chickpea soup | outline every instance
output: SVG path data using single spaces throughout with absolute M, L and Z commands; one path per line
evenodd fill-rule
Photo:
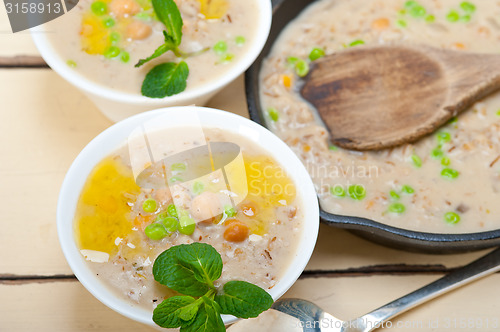
M 133 67 L 142 59 L 146 59 L 159 49 L 172 42 L 172 33 L 158 17 L 151 0 L 80 0 L 77 6 L 67 14 L 47 24 L 46 30 L 53 48 L 67 64 L 84 77 L 106 87 L 128 93 L 141 94 L 141 87 L 148 72 L 160 64 L 185 62 L 189 70 L 186 85 L 187 90 L 208 83 L 216 77 L 224 75 L 248 50 L 255 40 L 255 23 L 258 13 L 257 6 L 253 1 L 235 0 L 185 0 L 169 1 L 177 5 L 183 23 L 175 37 L 181 39 L 177 48 L 173 45 L 163 54 L 139 67 Z
M 314 2 L 282 32 L 264 63 L 260 75 L 260 94 L 268 126 L 293 149 L 307 167 L 317 189 L 321 206 L 325 211 L 335 214 L 363 217 L 401 228 L 436 233 L 462 233 L 500 229 L 500 101 L 498 93 L 478 103 L 437 132 L 415 143 L 376 152 L 357 152 L 337 148 L 329 142 L 328 132 L 313 107 L 300 97 L 301 78 L 308 74 L 310 63 L 326 54 L 331 54 L 347 48 L 378 44 L 397 43 L 422 44 L 461 52 L 498 53 L 500 49 L 500 3 L 493 1 L 425 0 L 415 1 L 393 0 L 319 0 Z
M 296 250 L 303 228 L 303 207 L 296 194 L 296 186 L 278 163 L 266 152 L 241 136 L 218 129 L 204 128 L 205 142 L 200 139 L 185 139 L 191 128 L 171 129 L 157 136 L 148 136 L 149 148 L 145 150 L 140 140 L 132 140 L 98 163 L 88 177 L 79 199 L 74 222 L 78 247 L 92 270 L 103 283 L 115 291 L 118 296 L 149 310 L 176 293 L 153 279 L 152 264 L 160 254 L 173 246 L 198 242 L 210 244 L 220 253 L 223 263 L 222 275 L 215 286 L 234 280 L 244 280 L 269 291 L 286 272 L 292 260 L 297 254 Z M 164 136 L 175 137 L 175 146 L 165 146 Z M 158 157 L 154 163 L 143 162 L 150 153 Z

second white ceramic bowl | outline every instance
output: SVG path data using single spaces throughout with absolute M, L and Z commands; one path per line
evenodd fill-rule
M 260 53 L 268 37 L 271 25 L 272 15 L 271 0 L 251 0 L 256 4 L 259 15 L 254 23 L 255 30 L 255 37 L 245 55 L 237 60 L 228 72 L 195 88 L 187 90 L 176 95 L 159 99 L 146 97 L 136 93 L 127 93 L 109 88 L 90 80 L 68 66 L 65 59 L 60 56 L 53 48 L 43 26 L 31 30 L 32 37 L 41 55 L 48 65 L 66 80 L 81 90 L 101 111 L 108 118 L 116 122 L 138 113 L 161 107 L 195 105 L 202 106 L 206 104 L 210 98 L 238 77 L 250 66 Z
M 85 147 L 74 161 L 66 175 L 60 192 L 57 210 L 57 224 L 58 234 L 64 255 L 77 278 L 97 299 L 112 309 L 129 318 L 151 326 L 155 326 L 152 320 L 152 311 L 137 307 L 119 297 L 101 282 L 91 270 L 77 247 L 74 232 L 74 216 L 79 196 L 87 178 L 95 165 L 122 145 L 133 131 L 147 122 L 160 116 L 169 118 L 169 127 L 176 126 L 183 127 L 200 123 L 205 127 L 217 128 L 243 136 L 259 146 L 276 160 L 282 166 L 298 188 L 297 192 L 298 198 L 302 203 L 304 216 L 303 229 L 293 260 L 281 279 L 269 292 L 275 300 L 284 294 L 293 284 L 301 274 L 310 258 L 316 242 L 319 225 L 319 208 L 315 189 L 310 177 L 300 160 L 286 144 L 271 132 L 256 123 L 237 115 L 213 109 L 192 106 L 163 109 L 142 113 L 115 124 L 100 134 Z M 226 324 L 233 323 L 237 318 L 224 315 L 223 319 Z

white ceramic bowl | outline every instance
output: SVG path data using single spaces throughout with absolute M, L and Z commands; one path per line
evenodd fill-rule
M 57 209 L 57 226 L 59 239 L 65 256 L 74 273 L 82 284 L 98 299 L 107 306 L 125 316 L 145 324 L 155 326 L 152 320 L 152 311 L 141 308 L 135 307 L 128 302 L 116 296 L 114 292 L 101 283 L 91 271 L 81 254 L 75 242 L 74 227 L 74 216 L 80 193 L 88 176 L 97 163 L 114 151 L 125 142 L 133 130 L 146 122 L 159 116 L 167 115 L 170 120 L 169 127 L 175 125 L 184 126 L 188 124 L 196 125 L 193 115 L 195 111 L 203 127 L 213 127 L 239 134 L 254 142 L 277 160 L 285 169 L 296 185 L 301 188 L 296 192 L 304 206 L 304 230 L 297 248 L 296 255 L 283 277 L 269 292 L 275 300 L 285 293 L 297 279 L 304 269 L 313 251 L 317 237 L 319 225 L 319 208 L 315 189 L 311 179 L 302 163 L 289 147 L 276 136 L 265 128 L 243 117 L 214 109 L 192 106 L 160 109 L 139 114 L 115 124 L 100 134 L 87 145 L 76 158 L 68 171 L 61 188 Z M 237 318 L 226 315 L 223 319 L 226 324 L 233 323 Z
M 221 75 L 214 79 L 193 89 L 189 89 L 176 95 L 160 99 L 145 97 L 138 93 L 128 93 L 109 88 L 90 80 L 68 66 L 65 59 L 58 54 L 51 45 L 44 30 L 43 26 L 32 29 L 32 37 L 41 55 L 49 66 L 65 79 L 78 88 L 97 106 L 106 117 L 116 122 L 138 113 L 162 107 L 194 105 L 204 106 L 210 98 L 238 77 L 250 66 L 260 53 L 267 39 L 270 30 L 272 17 L 271 0 L 251 0 L 258 6 L 258 19 L 254 22 L 256 30 L 255 37 L 244 56 L 236 60 L 232 67 L 225 75 Z

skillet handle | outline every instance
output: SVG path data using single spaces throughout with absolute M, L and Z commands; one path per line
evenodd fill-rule
M 500 247 L 466 266 L 462 267 L 435 281 L 413 292 L 375 310 L 353 321 L 357 327 L 356 331 L 369 332 L 380 326 L 382 322 L 386 321 L 412 308 L 463 285 L 500 270 Z

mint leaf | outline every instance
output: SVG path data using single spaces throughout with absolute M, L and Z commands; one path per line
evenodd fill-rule
M 241 318 L 246 318 L 257 317 L 262 312 L 270 308 L 273 302 L 272 298 L 266 291 L 259 287 L 250 283 L 242 281 L 230 281 L 223 286 L 224 294 L 215 296 L 215 301 L 220 305 L 223 314 L 229 314 Z
M 186 245 L 172 247 L 160 254 L 156 259 L 153 266 L 153 274 L 156 281 L 182 294 L 193 296 L 201 296 L 205 294 L 210 290 L 210 286 L 197 280 L 195 276 L 195 272 L 190 268 L 181 263 L 177 258 L 177 253 L 179 248 Z
M 198 311 L 199 307 L 199 306 L 203 303 L 198 300 L 184 307 L 179 311 L 178 315 L 181 320 L 186 322 L 190 322 L 195 316 Z
M 140 59 L 136 65 L 135 66 L 135 67 L 139 67 L 151 60 L 158 57 L 168 51 L 176 47 L 171 43 L 167 43 L 166 41 L 166 43 L 157 48 L 152 55 L 144 59 Z
M 194 244 L 180 246 L 177 252 L 177 257 L 185 266 L 189 266 L 194 272 L 194 275 L 197 280 L 212 286 L 214 281 L 220 278 L 222 272 L 223 264 L 220 254 L 210 245 L 203 243 L 192 243 Z
M 222 332 L 226 331 L 224 324 L 220 315 L 220 308 L 217 303 L 205 296 L 202 296 L 203 302 L 198 311 L 194 320 L 187 326 L 181 327 L 180 332 Z
M 142 94 L 145 96 L 153 98 L 162 98 L 179 93 L 185 90 L 187 83 L 187 78 L 189 74 L 189 69 L 187 65 L 183 60 L 182 62 L 176 63 L 170 62 L 161 64 L 154 67 L 146 76 L 143 82 L 141 90 Z
M 180 314 L 184 309 L 188 307 L 192 307 L 195 302 L 195 299 L 189 296 L 175 296 L 169 298 L 165 300 L 154 309 L 153 314 L 153 321 L 160 326 L 166 328 L 175 328 L 183 326 L 183 321 L 181 319 Z M 196 311 L 198 308 L 196 305 Z
M 168 35 L 172 37 L 173 41 L 175 41 L 175 46 L 179 46 L 181 42 L 182 36 L 182 31 L 183 21 L 179 10 L 176 4 L 173 0 L 153 0 L 152 2 L 154 10 L 157 16 L 162 23 L 166 26 L 168 31 Z

